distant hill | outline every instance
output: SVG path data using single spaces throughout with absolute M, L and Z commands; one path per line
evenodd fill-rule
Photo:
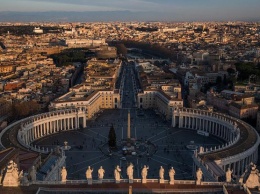
M 61 11 L 57 12 L 52 11 L 48 12 L 0 12 L 0 22 L 40 22 L 44 21 L 61 22 L 86 22 L 109 21 L 140 21 L 138 20 L 146 21 L 150 21 L 151 19 L 158 20 L 164 20 L 164 16 L 160 16 L 160 14 L 158 13 L 152 14 L 152 18 L 151 16 L 151 12 L 132 12 L 127 10 L 125 11 L 103 11 L 81 12 L 65 12 Z
M 8 11 L 4 12 L 0 12 L 0 22 L 98 22 L 103 21 L 101 22 L 114 21 L 180 21 L 178 22 L 185 21 L 210 21 L 211 18 L 215 21 L 219 20 L 214 16 L 210 17 L 203 17 L 199 16 L 190 18 L 189 15 L 185 16 L 185 13 L 177 13 L 173 12 L 169 13 L 151 12 L 139 11 L 141 12 L 134 12 L 127 10 L 123 11 L 94 11 L 82 12 L 60 11 L 38 12 L 12 12 Z M 239 19 L 238 17 L 237 20 L 244 21 L 260 21 L 260 18 L 244 18 L 242 15 Z M 223 21 L 222 17 L 220 15 L 220 21 Z M 227 20 L 229 21 L 235 20 L 231 18 Z

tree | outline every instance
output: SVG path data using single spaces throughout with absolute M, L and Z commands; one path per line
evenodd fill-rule
M 114 148 L 116 147 L 116 135 L 113 125 L 110 127 L 108 138 L 108 141 L 109 147 Z
M 124 44 L 120 43 L 122 44 L 118 44 L 116 45 L 117 51 L 117 52 L 120 56 L 121 53 L 122 56 L 126 56 L 127 52 L 127 49 Z
M 14 102 L 12 105 L 12 116 L 14 119 L 18 119 L 27 117 L 34 114 L 38 113 L 40 109 L 40 106 L 36 101 L 32 100 L 30 101 Z
M 223 79 L 223 84 L 226 85 L 227 85 L 228 81 L 227 83 L 227 78 L 225 73 Z
M 219 85 L 221 85 L 222 81 L 222 77 L 221 76 L 217 76 L 216 80 L 216 84 Z
M 231 76 L 231 75 L 235 74 L 235 70 L 232 68 L 228 68 L 227 71 L 229 76 Z
M 250 76 L 251 75 L 253 74 L 257 76 L 258 78 L 260 75 L 260 71 L 255 64 L 248 62 L 244 62 L 246 63 L 237 63 L 235 64 L 237 71 L 241 72 L 240 73 L 238 79 L 238 80 L 243 81 L 248 80 Z

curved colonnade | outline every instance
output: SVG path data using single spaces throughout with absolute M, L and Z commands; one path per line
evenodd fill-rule
M 81 127 L 86 128 L 86 122 L 87 114 L 85 108 L 79 108 L 77 109 L 68 109 L 50 112 L 33 116 L 29 118 L 21 123 L 21 127 L 17 135 L 17 139 L 21 145 L 32 150 L 43 153 L 47 153 L 49 152 L 48 148 L 34 146 L 30 145 L 35 141 L 43 137 L 54 134 L 59 132 L 78 129 Z
M 172 119 L 172 127 L 187 128 L 185 129 L 197 130 L 208 133 L 221 139 L 226 142 L 224 145 L 205 149 L 201 147 L 195 153 L 193 158 L 199 163 L 199 166 L 203 166 L 216 180 L 219 177 L 224 175 L 228 168 L 233 169 L 233 175 L 241 176 L 251 162 L 256 163 L 258 159 L 258 146 L 260 142 L 259 136 L 253 127 L 246 123 L 240 120 L 224 114 L 210 112 L 202 110 L 193 109 L 185 108 L 179 109 L 174 109 Z
M 200 147 L 199 151 L 195 151 L 194 158 L 199 166 L 203 167 L 216 179 L 224 174 L 229 167 L 233 170 L 233 175 L 237 175 L 240 176 L 251 162 L 257 162 L 258 156 L 258 146 L 260 142 L 260 138 L 254 128 L 248 124 L 240 120 L 227 115 L 200 110 L 184 108 L 179 109 L 174 109 L 172 117 L 172 127 L 177 127 L 206 132 L 227 142 L 223 145 L 205 149 Z M 33 142 L 39 139 L 62 131 L 75 130 L 82 127 L 86 127 L 87 111 L 83 108 L 76 109 L 72 109 L 60 110 L 32 116 L 16 122 L 8 126 L 0 133 L 0 138 L 8 130 L 20 125 L 17 135 L 18 142 L 26 148 L 35 151 L 42 153 L 47 153 L 51 151 L 46 148 L 37 147 L 32 145 Z

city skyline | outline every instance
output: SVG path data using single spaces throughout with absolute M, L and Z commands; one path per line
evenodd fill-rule
M 223 21 L 235 20 L 258 21 L 260 18 L 260 14 L 258 11 L 258 7 L 260 7 L 260 1 L 254 0 L 244 1 L 246 0 L 231 0 L 227 1 L 221 0 L 216 1 L 208 0 L 196 0 L 198 1 L 187 0 L 183 1 L 179 0 L 164 0 L 160 1 L 156 0 L 127 0 L 123 1 L 117 0 L 112 0 L 108 1 L 102 0 L 93 1 L 87 0 L 77 0 L 73 1 L 65 0 L 9 0 L 1 3 L 0 12 L 2 17 L 1 21 L 16 21 L 11 15 L 15 12 L 21 12 L 19 16 L 29 13 L 35 16 L 41 15 L 46 17 L 47 13 L 55 13 L 59 15 L 59 17 L 49 16 L 47 20 L 52 20 L 75 21 L 83 21 L 86 16 L 88 21 L 100 21 L 104 19 L 106 21 L 138 20 L 149 21 L 153 20 L 164 21 Z M 66 12 L 81 12 L 79 16 L 75 17 L 65 13 Z M 35 17 L 23 19 L 27 21 L 29 20 L 36 21 Z M 125 13 L 125 17 L 121 17 L 124 15 Z

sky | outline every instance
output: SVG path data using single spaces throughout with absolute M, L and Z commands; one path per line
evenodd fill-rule
M 152 20 L 156 15 L 164 16 L 168 19 L 189 20 L 238 20 L 243 19 L 247 20 L 260 18 L 260 0 L 0 0 L 0 12 L 9 11 L 32 12 L 59 11 L 77 11 L 81 12 L 96 11 L 122 11 L 127 10 L 133 12 L 144 12 L 149 19 L 149 13 Z

